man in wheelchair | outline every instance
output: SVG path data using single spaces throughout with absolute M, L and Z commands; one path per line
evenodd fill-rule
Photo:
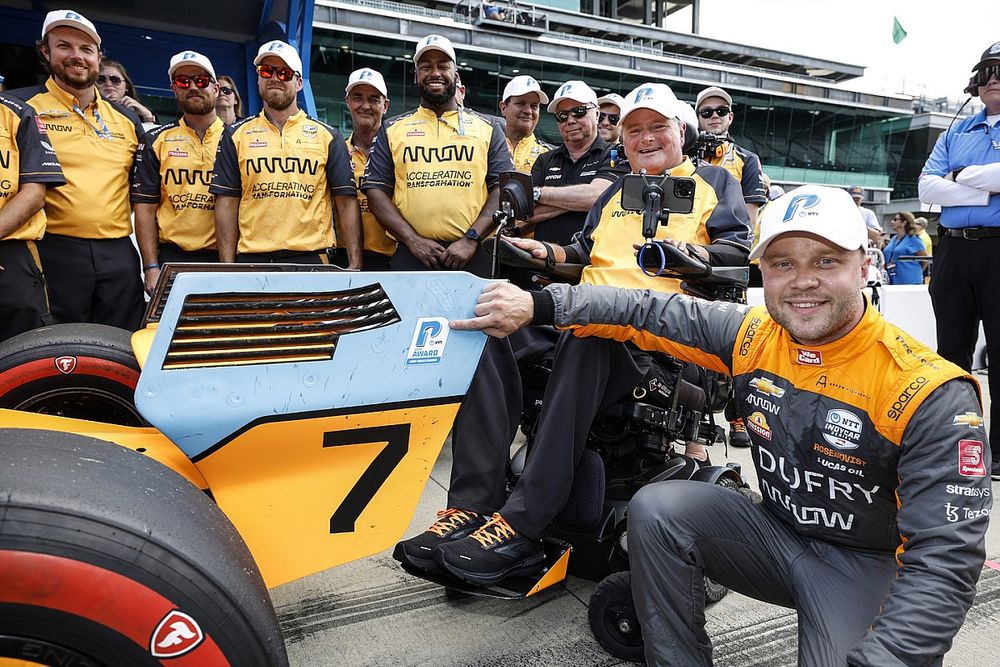
M 511 576 L 531 574 L 541 568 L 544 558 L 542 539 L 547 527 L 566 505 L 592 421 L 600 410 L 619 401 L 648 375 L 656 376 L 650 355 L 631 345 L 595 338 L 578 338 L 544 327 L 527 327 L 509 338 L 491 339 L 455 423 L 452 437 L 454 458 L 447 508 L 426 532 L 397 544 L 393 557 L 411 567 L 450 574 L 470 583 L 489 586 Z M 681 153 L 689 127 L 682 121 L 683 105 L 664 84 L 643 84 L 628 94 L 621 120 L 625 152 L 634 173 L 691 177 L 696 183 L 694 207 L 690 214 L 672 214 L 668 225 L 659 227 L 655 237 L 715 266 L 746 265 L 752 232 L 739 185 L 727 171 L 713 166 L 696 167 Z M 572 244 L 563 247 L 525 239 L 512 240 L 518 247 L 551 264 L 567 262 L 585 264 L 580 283 L 680 292 L 679 281 L 644 275 L 635 264 L 635 245 L 643 243 L 642 215 L 621 208 L 621 180 L 598 199 Z M 520 477 L 508 497 L 507 477 L 510 449 L 523 410 L 521 367 L 554 350 L 554 358 L 533 445 Z

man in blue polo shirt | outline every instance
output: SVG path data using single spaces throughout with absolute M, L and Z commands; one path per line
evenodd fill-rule
M 1000 253 L 1000 94 L 1000 41 L 988 47 L 974 68 L 967 92 L 980 98 L 985 108 L 974 116 L 957 123 L 939 137 L 919 179 L 919 196 L 923 203 L 940 205 L 939 247 L 934 254 L 933 275 L 929 290 L 937 324 L 938 354 L 969 371 L 980 320 L 984 326 L 988 356 L 992 363 L 989 372 L 989 388 L 992 396 L 1000 396 L 1000 366 L 994 360 L 1000 359 L 1000 301 L 995 297 L 1000 286 L 1000 264 L 995 260 Z M 992 478 L 1000 478 L 1000 400 L 991 403 L 990 438 L 993 453 Z

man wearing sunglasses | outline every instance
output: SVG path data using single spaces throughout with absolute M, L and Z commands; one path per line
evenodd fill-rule
M 568 81 L 559 88 L 547 108 L 549 112 L 554 114 L 563 143 L 537 159 L 532 169 L 533 195 L 536 206 L 534 214 L 524 229 L 540 241 L 566 245 L 582 227 L 588 212 L 603 192 L 626 171 L 623 158 L 615 166 L 612 154 L 616 146 L 605 142 L 598 134 L 598 100 L 595 92 L 584 81 Z
M 483 276 L 490 275 L 489 256 L 480 250 L 480 243 L 493 229 L 492 215 L 499 203 L 499 174 L 514 167 L 502 129 L 494 122 L 460 105 L 456 99 L 457 71 L 455 49 L 448 38 L 431 34 L 418 41 L 414 56 L 414 80 L 419 91 L 420 107 L 384 122 L 376 137 L 361 187 L 377 220 L 398 243 L 390 263 L 392 270 L 465 270 Z
M 729 129 L 734 119 L 732 97 L 724 90 L 718 87 L 710 87 L 701 91 L 697 97 L 695 108 L 697 112 L 701 134 L 699 138 L 700 157 L 712 165 L 722 167 L 731 173 L 741 185 L 745 205 L 752 223 L 756 225 L 758 208 L 767 202 L 767 198 L 760 161 L 756 154 L 736 144 L 729 138 Z M 729 442 L 736 447 L 750 447 L 750 439 L 742 419 L 734 416 L 730 421 Z M 733 407 L 726 408 L 728 416 L 733 416 Z
M 1000 316 L 1000 263 L 996 260 L 1000 252 L 1000 41 L 987 48 L 973 69 L 973 75 L 965 92 L 980 98 L 984 107 L 978 114 L 957 122 L 939 136 L 918 180 L 919 196 L 922 203 L 940 205 L 939 244 L 934 254 L 933 273 L 929 289 L 936 320 L 938 353 L 967 371 L 972 368 L 972 356 L 981 321 L 985 331 L 987 354 L 990 360 L 989 388 L 992 396 L 1000 395 Z M 1000 479 L 1000 401 L 992 401 L 990 412 L 990 438 L 993 455 L 991 473 L 994 480 Z
M 269 262 L 310 264 L 329 263 L 328 249 L 334 244 L 333 217 L 335 213 L 350 268 L 362 268 L 362 234 L 355 182 L 344 138 L 337 130 L 309 116 L 297 107 L 296 95 L 302 87 L 302 62 L 294 47 L 280 40 L 263 43 L 254 61 L 258 76 L 258 89 L 265 106 L 260 113 L 233 124 L 231 136 L 220 142 L 210 193 L 216 195 L 215 219 L 219 259 L 224 262 Z
M 601 407 L 614 404 L 638 386 L 654 388 L 662 378 L 649 355 L 635 347 L 608 340 L 578 338 L 546 328 L 527 327 L 511 338 L 490 340 L 456 419 L 452 437 L 454 459 L 447 508 L 430 530 L 396 545 L 393 557 L 416 568 L 444 570 L 468 582 L 491 586 L 507 577 L 536 572 L 544 560 L 542 540 L 549 525 L 567 503 L 591 423 Z M 682 154 L 685 134 L 682 105 L 667 85 L 646 83 L 627 94 L 622 121 L 624 145 L 632 173 L 691 177 L 697 182 L 692 213 L 670 215 L 669 225 L 658 227 L 656 237 L 716 266 L 747 264 L 751 231 L 738 184 L 723 168 L 695 165 Z M 541 259 L 585 264 L 580 284 L 644 289 L 659 292 L 680 292 L 679 281 L 645 275 L 636 264 L 634 245 L 643 243 L 642 214 L 623 210 L 620 180 L 601 194 L 572 243 L 561 245 L 543 243 L 535 239 L 512 239 L 517 246 Z M 547 352 L 555 352 L 532 450 L 509 497 L 504 483 L 510 452 L 522 411 L 521 363 L 535 360 Z M 476 311 L 496 306 L 485 293 Z M 700 373 L 692 366 L 694 378 Z
M 620 130 L 619 123 L 621 110 L 624 100 L 620 95 L 614 93 L 610 93 L 598 99 L 599 113 L 598 132 L 602 140 L 609 144 L 615 145 L 619 143 L 620 139 Z
M 534 133 L 540 118 L 540 105 L 547 104 L 550 100 L 533 77 L 525 75 L 513 77 L 507 84 L 503 92 L 503 99 L 499 103 L 499 110 L 505 121 L 505 133 L 508 147 L 513 157 L 515 169 L 522 172 L 530 172 L 538 156 L 551 150 L 552 146 L 537 139 Z
M 213 65 L 207 57 L 195 51 L 183 51 L 171 57 L 167 75 L 183 115 L 180 120 L 159 127 L 149 132 L 144 147 L 137 156 L 132 188 L 136 235 L 142 259 L 145 290 L 151 294 L 159 276 L 161 264 L 169 262 L 212 262 L 218 259 L 214 218 L 215 196 L 209 193 L 217 149 L 220 141 L 230 135 L 229 127 L 215 113 L 219 89 Z
M 11 91 L 11 95 L 27 101 L 36 111 L 61 164 L 67 182 L 63 187 L 47 189 L 45 208 L 48 229 L 37 245 L 45 276 L 54 322 L 92 322 L 133 330 L 139 327 L 145 306 L 140 275 L 140 261 L 129 235 L 133 232 L 129 193 L 131 172 L 138 148 L 146 137 L 137 113 L 102 97 L 95 86 L 101 59 L 101 40 L 93 23 L 74 10 L 56 10 L 46 14 L 37 50 L 50 76 L 43 85 Z

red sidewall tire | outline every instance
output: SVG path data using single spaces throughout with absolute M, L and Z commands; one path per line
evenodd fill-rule
M 267 590 L 250 554 L 232 524 L 208 497 L 173 471 L 136 452 L 114 444 L 66 433 L 23 429 L 0 429 L 0 518 L 0 657 L 28 657 L 31 651 L 49 650 L 50 655 L 83 656 L 70 664 L 159 665 L 162 659 L 180 667 L 206 665 L 287 665 L 285 649 Z
M 135 406 L 134 393 L 140 372 L 139 366 L 131 349 L 130 333 L 121 329 L 97 324 L 65 324 L 36 329 L 19 335 L 0 344 L 0 407 L 134 426 L 146 425 Z

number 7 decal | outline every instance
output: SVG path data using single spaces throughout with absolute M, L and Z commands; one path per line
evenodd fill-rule
M 383 448 L 359 478 L 330 518 L 330 534 L 354 532 L 356 520 L 393 471 L 407 454 L 410 432 L 410 424 L 398 424 L 392 425 L 360 428 L 324 433 L 323 447 L 330 447 L 373 443 L 386 441 L 387 445 Z

